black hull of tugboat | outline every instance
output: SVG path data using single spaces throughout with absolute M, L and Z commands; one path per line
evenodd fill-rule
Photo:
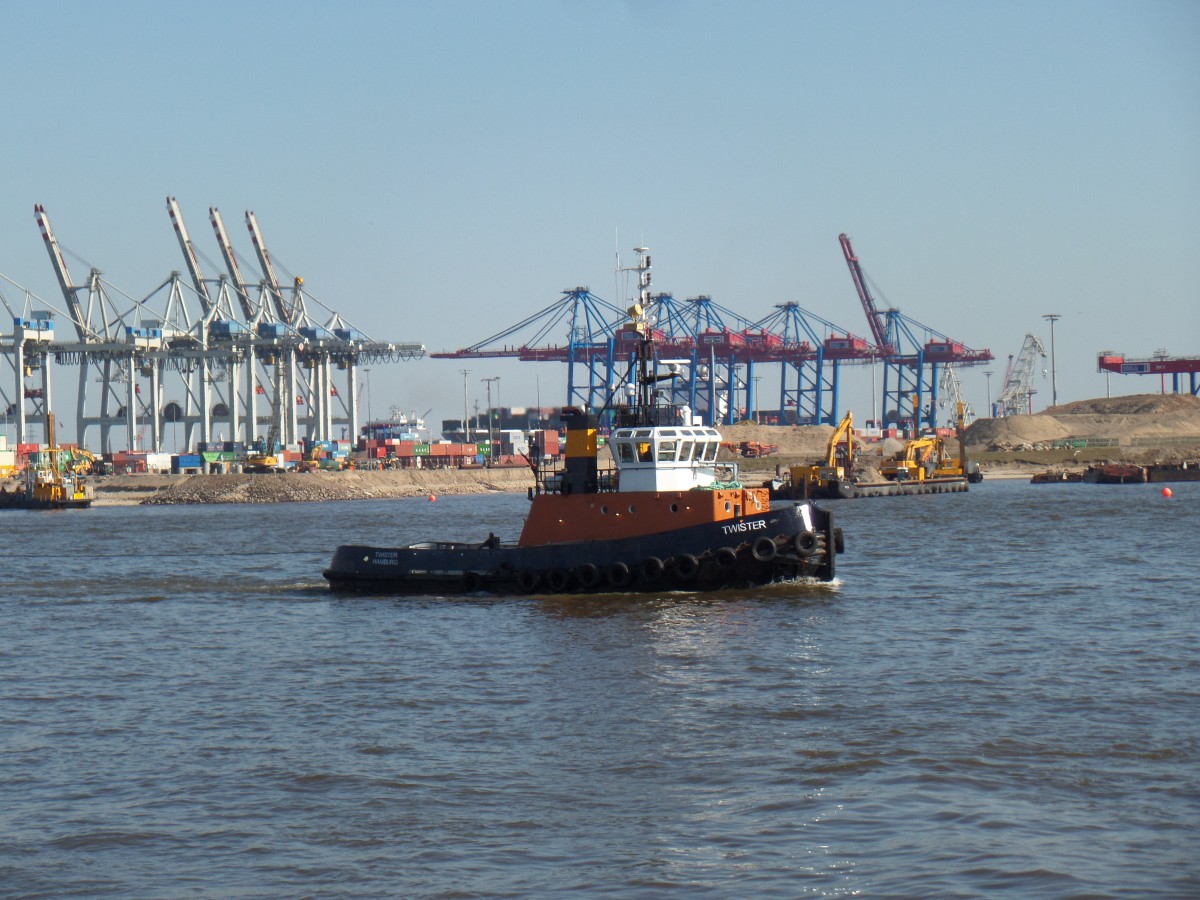
M 497 594 L 649 592 L 667 590 L 708 590 L 805 578 L 830 582 L 834 577 L 836 553 L 842 551 L 842 538 L 829 513 L 809 504 L 781 504 L 768 512 L 635 538 L 559 543 L 531 547 L 439 542 L 392 548 L 346 545 L 339 547 L 324 574 L 332 589 L 410 595 L 488 593 Z

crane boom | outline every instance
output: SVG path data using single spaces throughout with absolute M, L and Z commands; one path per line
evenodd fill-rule
M 245 318 L 248 323 L 254 319 L 254 308 L 245 289 L 245 283 L 242 278 L 237 260 L 219 212 L 216 207 L 210 207 L 210 218 L 221 252 L 235 289 Z
M 212 302 L 202 275 L 197 256 L 183 221 L 182 215 L 175 197 L 167 196 L 167 208 L 180 244 L 191 278 L 198 294 L 204 313 L 206 314 L 212 309 Z
M 268 252 L 255 217 L 253 211 L 246 211 L 245 218 L 262 272 L 272 296 L 280 322 L 291 324 L 293 317 L 285 302 Z
M 886 355 L 893 355 L 897 349 L 888 341 L 886 318 L 878 309 L 868 287 L 858 259 L 854 253 L 849 236 L 844 233 L 839 235 L 839 240 L 857 292 L 866 314 L 875 345 Z
M 35 217 L 38 223 L 58 281 L 71 315 L 79 340 L 86 340 L 85 316 L 78 298 L 77 288 L 72 285 L 68 269 L 60 248 L 51 228 L 49 220 L 44 208 L 41 204 L 35 204 Z

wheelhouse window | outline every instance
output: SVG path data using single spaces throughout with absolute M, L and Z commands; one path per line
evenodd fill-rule
M 677 442 L 674 440 L 664 440 L 659 442 L 658 453 L 658 460 L 661 462 L 674 462 L 676 457 L 677 447 Z
M 621 463 L 631 463 L 635 461 L 634 448 L 632 442 L 626 441 L 621 441 L 616 444 L 618 458 Z

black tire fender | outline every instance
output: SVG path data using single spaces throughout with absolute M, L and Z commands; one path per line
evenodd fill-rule
M 819 548 L 819 541 L 817 535 L 811 531 L 806 530 L 797 534 L 793 540 L 794 549 L 799 556 L 803 558 L 811 557 Z
M 531 570 L 520 570 L 516 576 L 516 583 L 521 592 L 526 593 L 533 593 L 537 588 L 541 579 L 538 572 Z
M 584 563 L 575 570 L 575 577 L 578 583 L 582 588 L 589 589 L 596 587 L 601 578 L 601 573 L 599 567 L 592 563 Z
M 724 570 L 730 570 L 737 566 L 738 558 L 737 551 L 731 547 L 721 547 L 715 553 L 715 559 L 718 567 Z
M 618 561 L 610 564 L 606 567 L 604 574 L 607 584 L 614 588 L 624 588 L 630 583 L 631 577 L 631 572 L 629 567 L 626 563 Z
M 640 564 L 639 569 L 642 576 L 648 581 L 654 581 L 661 577 L 665 570 L 665 566 L 662 560 L 657 557 L 648 557 Z
M 676 577 L 682 580 L 690 580 L 697 576 L 699 569 L 699 561 L 694 555 L 688 554 L 680 554 L 672 559 L 672 569 Z
M 468 593 L 474 593 L 481 589 L 483 579 L 479 572 L 467 571 L 463 575 L 462 582 L 464 591 Z
M 751 550 L 751 554 L 756 561 L 761 562 L 767 562 L 773 560 L 777 554 L 777 547 L 773 538 L 763 536 L 756 539 L 753 544 Z
M 571 579 L 571 571 L 559 568 L 548 571 L 544 576 L 544 580 L 548 589 L 555 592 L 561 592 L 567 589 Z

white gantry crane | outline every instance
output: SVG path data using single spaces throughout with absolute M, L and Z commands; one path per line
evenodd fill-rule
M 1003 387 L 996 405 L 996 416 L 1003 417 L 1031 412 L 1031 397 L 1034 392 L 1033 380 L 1038 364 L 1038 358 L 1046 358 L 1046 352 L 1040 340 L 1033 333 L 1027 333 L 1020 351 L 1015 358 L 1010 356 Z
M 419 358 L 426 354 L 423 344 L 373 341 L 306 291 L 298 276 L 287 293 L 281 290 L 252 212 L 246 218 L 265 281 L 246 283 L 216 207 L 209 213 L 228 275 L 206 277 L 176 199 L 168 196 L 167 207 L 186 265 L 186 276 L 175 271 L 146 298 L 135 299 L 107 285 L 98 269 L 90 266 L 86 279 L 75 281 L 44 207 L 35 205 L 35 218 L 65 302 L 65 311 L 23 289 L 24 301 L 12 304 L 0 294 L 0 307 L 13 321 L 13 332 L 0 334 L 0 408 L 17 427 L 17 443 L 29 443 L 30 416 L 43 420 L 52 409 L 51 366 L 78 366 L 75 440 L 105 453 L 127 450 L 163 451 L 165 423 L 184 426 L 184 447 L 220 440 L 253 442 L 264 425 L 288 445 L 303 439 L 329 440 L 358 434 L 357 380 L 359 367 Z M 315 323 L 307 311 L 319 307 L 330 314 L 329 322 Z M 271 399 L 270 416 L 258 417 L 258 403 Z M 334 375 L 344 377 L 344 386 L 334 384 Z
M 957 423 L 957 411 L 961 408 L 964 426 L 970 426 L 975 421 L 975 414 L 971 405 L 965 397 L 955 364 L 950 363 L 943 366 L 939 387 L 945 394 L 949 396 L 952 403 L 950 420 L 951 424 Z M 943 399 L 939 399 L 939 407 L 945 407 L 947 402 Z

